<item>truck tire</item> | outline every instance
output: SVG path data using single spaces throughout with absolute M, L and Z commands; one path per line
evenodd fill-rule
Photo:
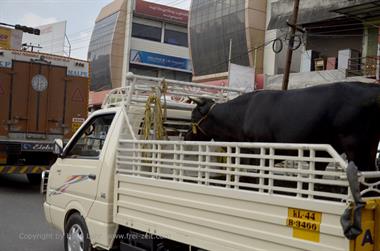
M 28 173 L 30 174 L 27 174 L 27 178 L 30 184 L 35 185 L 39 185 L 41 182 L 41 176 L 40 172 L 39 174 Z
M 96 250 L 92 248 L 90 239 L 87 227 L 83 218 L 80 214 L 76 213 L 73 213 L 67 221 L 64 228 L 65 232 L 64 245 L 65 251 L 91 251 Z

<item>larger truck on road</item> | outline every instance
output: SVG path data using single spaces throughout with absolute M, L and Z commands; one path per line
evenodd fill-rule
M 0 173 L 11 174 L 26 174 L 30 182 L 34 183 L 39 182 L 42 171 L 47 169 L 55 160 L 57 156 L 52 153 L 54 138 L 60 138 L 67 141 L 85 120 L 87 116 L 89 85 L 89 62 L 60 56 L 35 52 L 0 49 Z
M 190 117 L 193 106 L 185 96 L 211 97 L 220 102 L 236 96 L 236 90 L 226 88 L 129 75 L 130 86 L 110 92 L 102 110 L 93 113 L 75 134 L 64 148 L 62 142 L 56 141 L 56 151 L 60 155 L 41 185 L 45 195 L 44 210 L 47 221 L 65 233 L 64 244 L 66 250 L 75 251 L 99 248 L 108 250 L 159 251 L 205 250 L 226 251 L 262 250 L 303 251 L 380 251 L 380 197 L 379 182 L 380 172 L 357 173 L 330 145 L 230 142 L 201 142 L 183 141 L 183 134 L 191 128 Z M 316 165 L 323 163 L 327 170 L 316 170 Z M 353 205 L 356 209 L 354 214 L 348 205 Z M 371 196 L 361 201 L 364 195 Z

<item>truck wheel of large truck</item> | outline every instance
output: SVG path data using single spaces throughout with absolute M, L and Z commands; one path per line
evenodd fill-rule
M 76 213 L 73 213 L 75 214 L 71 215 L 69 219 L 68 219 L 64 229 L 65 229 L 65 234 L 64 243 L 65 251 L 91 251 L 96 250 L 92 248 L 87 227 L 83 218 L 80 214 Z
M 39 185 L 41 182 L 41 175 L 40 173 L 36 174 L 31 173 L 27 174 L 27 178 L 30 184 L 35 185 Z

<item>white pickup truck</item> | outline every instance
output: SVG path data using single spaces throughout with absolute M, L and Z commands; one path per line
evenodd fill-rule
M 193 142 L 183 141 L 183 134 L 188 130 L 193 105 L 186 102 L 186 95 L 212 97 L 220 102 L 238 95 L 238 90 L 138 76 L 130 74 L 128 87 L 114 90 L 108 97 L 101 110 L 92 114 L 63 149 L 62 142 L 56 140 L 56 151 L 61 154 L 49 171 L 43 174 L 42 190 L 45 196 L 44 209 L 47 221 L 65 233 L 64 244 L 67 251 L 102 249 L 109 250 L 213 250 L 217 251 L 256 250 L 290 250 L 327 251 L 380 250 L 380 205 L 378 197 L 367 198 L 359 215 L 361 234 L 352 240 L 346 238 L 340 222 L 341 217 L 347 207 L 353 203 L 346 171 L 347 163 L 330 145 L 323 145 L 226 142 Z M 379 193 L 379 172 L 359 173 L 356 182 L 360 182 L 363 192 Z M 321 162 L 327 166 L 325 171 L 316 170 L 315 165 Z M 280 150 L 286 150 L 292 154 L 281 154 Z M 325 157 L 318 157 L 322 151 Z

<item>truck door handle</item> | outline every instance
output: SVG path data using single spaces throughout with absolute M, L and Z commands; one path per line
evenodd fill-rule
M 94 174 L 89 174 L 88 177 L 90 180 L 96 180 L 96 175 Z
M 62 174 L 61 173 L 61 169 L 58 169 L 57 172 L 58 175 Z

